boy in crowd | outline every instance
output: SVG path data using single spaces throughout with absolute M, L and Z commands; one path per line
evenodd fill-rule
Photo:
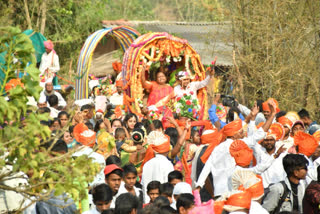
M 135 186 L 137 179 L 137 171 L 133 164 L 128 164 L 123 167 L 123 179 L 124 183 L 121 183 L 118 193 L 119 195 L 125 193 L 130 193 L 135 196 L 138 197 L 141 204 L 143 203 L 143 195 L 142 190 L 136 187 Z
M 104 170 L 105 177 L 105 181 L 109 186 L 111 189 L 113 194 L 113 198 L 111 203 L 110 208 L 114 208 L 116 199 L 119 195 L 118 193 L 120 186 L 122 178 L 123 169 L 118 166 L 114 164 L 109 164 L 111 165 L 107 165 Z
M 99 214 L 106 210 L 108 210 L 110 207 L 113 195 L 113 193 L 110 187 L 106 184 L 99 184 L 93 188 L 92 194 L 93 198 L 93 203 L 95 204 L 95 208 L 85 212 L 82 214 Z
M 138 213 L 139 204 L 139 199 L 135 196 L 129 193 L 123 193 L 116 199 L 115 208 L 115 212 L 113 213 L 120 214 L 134 214 Z
M 147 186 L 147 195 L 149 196 L 150 200 L 150 202 L 146 204 L 143 205 L 143 207 L 147 206 L 149 204 L 153 203 L 153 202 L 160 194 L 160 187 L 161 183 L 158 181 L 151 181 Z
M 181 172 L 177 170 L 175 170 L 171 172 L 168 175 L 168 182 L 172 184 L 174 186 L 178 183 L 183 181 L 183 176 Z
M 174 186 L 170 183 L 169 182 L 161 184 L 159 189 L 160 191 L 160 195 L 166 197 L 169 201 L 171 205 L 173 203 L 173 199 L 172 198 Z

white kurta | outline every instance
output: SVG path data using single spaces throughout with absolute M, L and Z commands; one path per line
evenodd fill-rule
M 55 94 L 58 98 L 58 106 L 60 106 L 64 107 L 68 104 L 66 102 L 60 93 L 56 91 L 54 91 L 54 96 Z M 44 89 L 40 94 L 40 98 L 39 100 L 43 99 L 46 100 L 46 96 L 44 92 Z
M 174 168 L 172 164 L 165 156 L 158 154 L 156 154 L 155 157 L 145 163 L 143 167 L 142 178 L 141 184 L 143 185 L 143 190 L 145 203 L 149 203 L 149 197 L 147 197 L 147 185 L 152 181 L 158 181 L 162 183 L 168 182 L 168 175 L 172 170 L 173 172 Z
M 215 196 L 221 195 L 226 192 L 232 190 L 231 177 L 234 171 L 236 164 L 234 158 L 230 155 L 229 148 L 233 141 L 232 139 L 228 138 L 214 149 L 206 163 L 196 183 L 196 187 L 197 186 L 203 187 L 204 183 L 210 172 L 211 172 L 213 176 L 214 192 Z M 254 134 L 248 137 L 241 139 L 251 148 L 255 146 L 257 142 L 264 138 L 266 134 L 262 128 L 259 128 Z
M 261 204 L 257 202 L 252 200 L 251 202 L 251 206 L 249 212 L 249 214 L 269 214 L 269 212 L 263 208 Z
M 192 99 L 197 99 L 197 90 L 198 90 L 206 86 L 210 81 L 210 76 L 208 76 L 202 81 L 196 81 L 192 82 L 184 89 L 180 86 L 182 85 L 178 85 L 174 87 L 174 92 L 175 96 L 180 97 L 178 96 L 183 96 L 183 94 L 190 94 L 191 90 L 193 92 Z
M 109 99 L 110 103 L 111 103 L 116 106 L 121 105 L 123 105 L 123 94 L 124 93 L 120 94 L 117 92 L 115 92 L 112 96 L 111 95 Z
M 277 141 L 275 147 L 276 145 L 276 150 L 278 150 L 283 144 L 284 146 L 283 148 L 287 149 L 286 150 L 286 151 L 294 145 L 294 140 L 293 138 L 289 136 L 288 139 L 280 141 Z
M 59 59 L 58 55 L 52 51 L 48 54 L 46 52 L 42 55 L 41 59 L 40 68 L 39 66 L 40 74 L 40 75 L 44 75 L 46 69 L 48 68 L 49 70 L 50 71 L 54 73 L 58 72 L 60 70 Z

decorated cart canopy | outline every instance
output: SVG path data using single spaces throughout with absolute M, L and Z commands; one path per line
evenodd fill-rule
M 88 88 L 89 90 L 88 83 L 88 77 L 92 62 L 93 55 L 98 45 L 103 38 L 106 38 L 110 44 L 115 43 L 117 45 L 112 45 L 103 51 L 110 52 L 115 50 L 121 47 L 124 52 L 136 38 L 141 34 L 132 28 L 125 26 L 118 26 L 120 27 L 109 28 L 105 28 L 97 31 L 90 35 L 85 42 L 82 48 L 78 59 L 77 70 L 76 85 L 75 98 L 76 100 L 88 98 L 89 93 Z
M 128 106 L 130 111 L 139 114 L 141 113 L 142 102 L 145 98 L 144 88 L 142 87 L 141 75 L 145 66 L 150 67 L 148 76 L 151 78 L 155 76 L 155 72 L 151 71 L 153 67 L 165 67 L 165 72 L 171 86 L 175 86 L 177 84 L 173 72 L 184 71 L 191 75 L 191 81 L 200 81 L 205 79 L 205 70 L 201 62 L 199 54 L 191 47 L 187 40 L 176 37 L 165 32 L 160 33 L 148 33 L 143 35 L 136 39 L 126 51 L 123 59 L 122 72 L 123 85 L 126 93 L 130 98 L 131 102 L 125 102 L 126 106 Z M 201 120 L 207 118 L 208 107 L 207 106 L 207 93 L 206 88 L 203 88 L 198 91 L 197 97 L 200 108 L 197 119 Z M 166 108 L 175 108 L 170 103 L 166 104 Z M 180 71 L 177 67 L 180 66 Z

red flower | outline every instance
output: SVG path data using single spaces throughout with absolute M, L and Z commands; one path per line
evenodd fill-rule
M 183 96 L 186 96 L 188 94 L 184 93 Z
M 189 100 L 187 100 L 186 103 L 187 105 L 191 105 L 191 101 Z
M 190 94 L 193 95 L 195 93 L 192 91 L 190 91 Z
M 182 98 L 180 97 L 178 97 L 177 100 L 178 101 Z

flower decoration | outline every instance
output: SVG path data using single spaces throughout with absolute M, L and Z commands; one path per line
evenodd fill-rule
M 189 92 L 188 94 L 186 93 L 182 94 L 184 95 L 176 98 L 176 102 L 174 103 L 175 111 L 178 114 L 183 117 L 187 117 L 194 120 L 197 116 L 199 109 L 200 109 L 198 103 L 197 99 L 193 98 L 193 93 Z

